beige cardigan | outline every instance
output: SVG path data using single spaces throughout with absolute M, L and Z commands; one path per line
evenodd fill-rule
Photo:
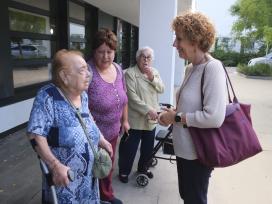
M 130 128 L 138 130 L 151 130 L 155 128 L 156 124 L 153 122 L 148 120 L 147 113 L 151 110 L 159 110 L 158 97 L 158 93 L 163 93 L 164 89 L 164 85 L 161 79 L 158 71 L 154 68 L 152 68 L 152 73 L 153 71 L 154 78 L 152 82 L 147 79 L 140 71 L 137 65 L 126 70 L 125 75 L 128 99 L 128 113 Z
M 204 63 L 193 67 L 190 66 L 186 71 L 184 81 L 181 87 L 181 93 L 179 97 L 179 102 L 177 105 L 177 112 L 182 112 L 186 114 L 187 126 L 191 127 L 208 128 L 215 128 L 220 127 L 224 120 L 227 101 L 226 76 L 221 62 L 209 56 L 209 62 Z M 180 123 L 175 123 L 173 127 L 173 140 L 175 155 L 182 158 L 190 160 L 197 159 L 197 156 L 195 151 L 195 147 L 191 138 L 188 128 L 184 128 Z M 201 95 L 201 76 L 206 65 L 206 69 L 204 77 L 203 91 L 204 93 L 203 110 L 202 112 Z

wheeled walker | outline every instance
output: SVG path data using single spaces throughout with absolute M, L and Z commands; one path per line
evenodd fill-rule
M 153 167 L 157 165 L 158 161 L 158 159 L 162 159 L 171 161 L 175 161 L 177 159 L 172 159 L 172 155 L 174 155 L 173 145 L 172 138 L 172 132 L 173 126 L 171 125 L 165 130 L 159 130 L 155 137 L 155 140 L 158 141 L 153 150 L 148 160 L 145 165 L 147 166 L 145 167 Z M 136 183 L 137 183 L 139 187 L 144 187 L 148 185 L 149 181 L 149 179 L 147 175 L 143 173 L 141 173 L 137 175 L 136 179 Z M 162 146 L 163 153 L 169 155 L 171 156 L 167 157 L 156 156 L 157 153 Z M 165 107 L 169 108 L 172 106 L 169 104 L 161 104 L 163 103 L 159 104 L 162 106 L 167 106 Z

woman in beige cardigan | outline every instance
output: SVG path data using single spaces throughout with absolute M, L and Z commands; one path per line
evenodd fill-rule
M 166 109 L 165 112 L 161 113 L 159 119 L 160 124 L 165 125 L 173 124 L 173 140 L 174 150 L 177 161 L 177 168 L 179 188 L 179 193 L 185 204 L 208 204 L 207 197 L 209 181 L 213 168 L 205 166 L 199 162 L 196 152 L 196 147 L 193 142 L 191 135 L 187 127 L 210 128 L 217 128 L 221 126 L 224 120 L 227 101 L 227 97 L 226 76 L 221 62 L 211 56 L 208 52 L 214 42 L 215 36 L 215 29 L 213 25 L 205 15 L 198 12 L 187 12 L 176 17 L 172 23 L 172 27 L 175 32 L 176 37 L 173 44 L 181 58 L 187 60 L 192 63 L 187 67 L 184 80 L 177 93 L 177 98 L 176 109 Z M 203 86 L 201 84 L 202 75 L 205 70 Z M 203 94 L 203 102 L 201 99 L 201 94 Z M 203 88 L 201 91 L 201 85 Z
M 138 164 L 138 172 L 146 174 L 149 178 L 153 178 L 153 175 L 145 165 L 148 161 L 148 157 L 152 152 L 154 144 L 154 140 L 156 123 L 155 123 L 158 117 L 157 111 L 159 110 L 158 99 L 158 94 L 164 92 L 164 85 L 157 70 L 151 66 L 152 61 L 154 58 L 154 51 L 149 47 L 143 47 L 137 51 L 136 56 L 137 65 L 128 69 L 125 74 L 128 99 L 128 113 L 129 123 L 131 128 L 128 133 L 124 134 L 120 142 L 119 151 L 119 178 L 121 182 L 126 183 L 128 182 L 128 175 L 130 174 L 139 143 L 141 140 L 140 156 Z

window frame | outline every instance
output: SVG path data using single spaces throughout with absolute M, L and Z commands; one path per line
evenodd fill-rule
M 35 83 L 20 87 L 14 87 L 13 69 L 17 67 L 30 65 L 41 64 L 49 64 L 51 61 L 57 45 L 55 46 L 57 40 L 56 33 L 52 34 L 46 34 L 36 33 L 17 31 L 10 30 L 9 20 L 8 21 L 8 36 L 6 37 L 8 41 L 9 47 L 5 54 L 10 56 L 7 58 L 8 64 L 8 73 L 4 72 L 7 82 L 4 82 L 4 86 L 8 86 L 8 88 L 3 88 L 3 90 L 7 89 L 7 94 L 0 96 L 0 107 L 2 107 L 34 97 L 39 88 L 46 84 L 50 83 L 51 80 L 43 81 Z M 10 43 L 12 38 L 18 38 L 36 40 L 45 40 L 50 41 L 50 47 L 51 58 L 43 59 L 19 59 L 21 60 L 12 59 Z M 9 19 L 9 12 L 9 8 L 16 9 L 20 11 L 24 11 L 39 15 L 44 16 L 49 18 L 50 25 L 55 24 L 56 20 L 53 14 L 52 10 L 45 10 L 35 7 L 11 0 L 5 5 L 4 5 L 7 12 L 5 15 L 8 15 L 4 18 Z M 54 1 L 49 0 L 50 5 Z

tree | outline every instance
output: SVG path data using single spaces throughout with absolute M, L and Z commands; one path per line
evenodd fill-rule
M 10 22 L 10 29 L 14 31 L 30 32 L 37 33 L 46 33 L 46 19 L 43 17 L 36 15 L 15 10 L 11 9 L 9 10 Z
M 267 52 L 272 44 L 272 0 L 238 0 L 230 9 L 231 14 L 238 17 L 238 18 L 233 25 L 232 30 L 237 39 L 241 40 L 241 39 L 245 42 L 261 40 L 265 41 L 267 48 Z

